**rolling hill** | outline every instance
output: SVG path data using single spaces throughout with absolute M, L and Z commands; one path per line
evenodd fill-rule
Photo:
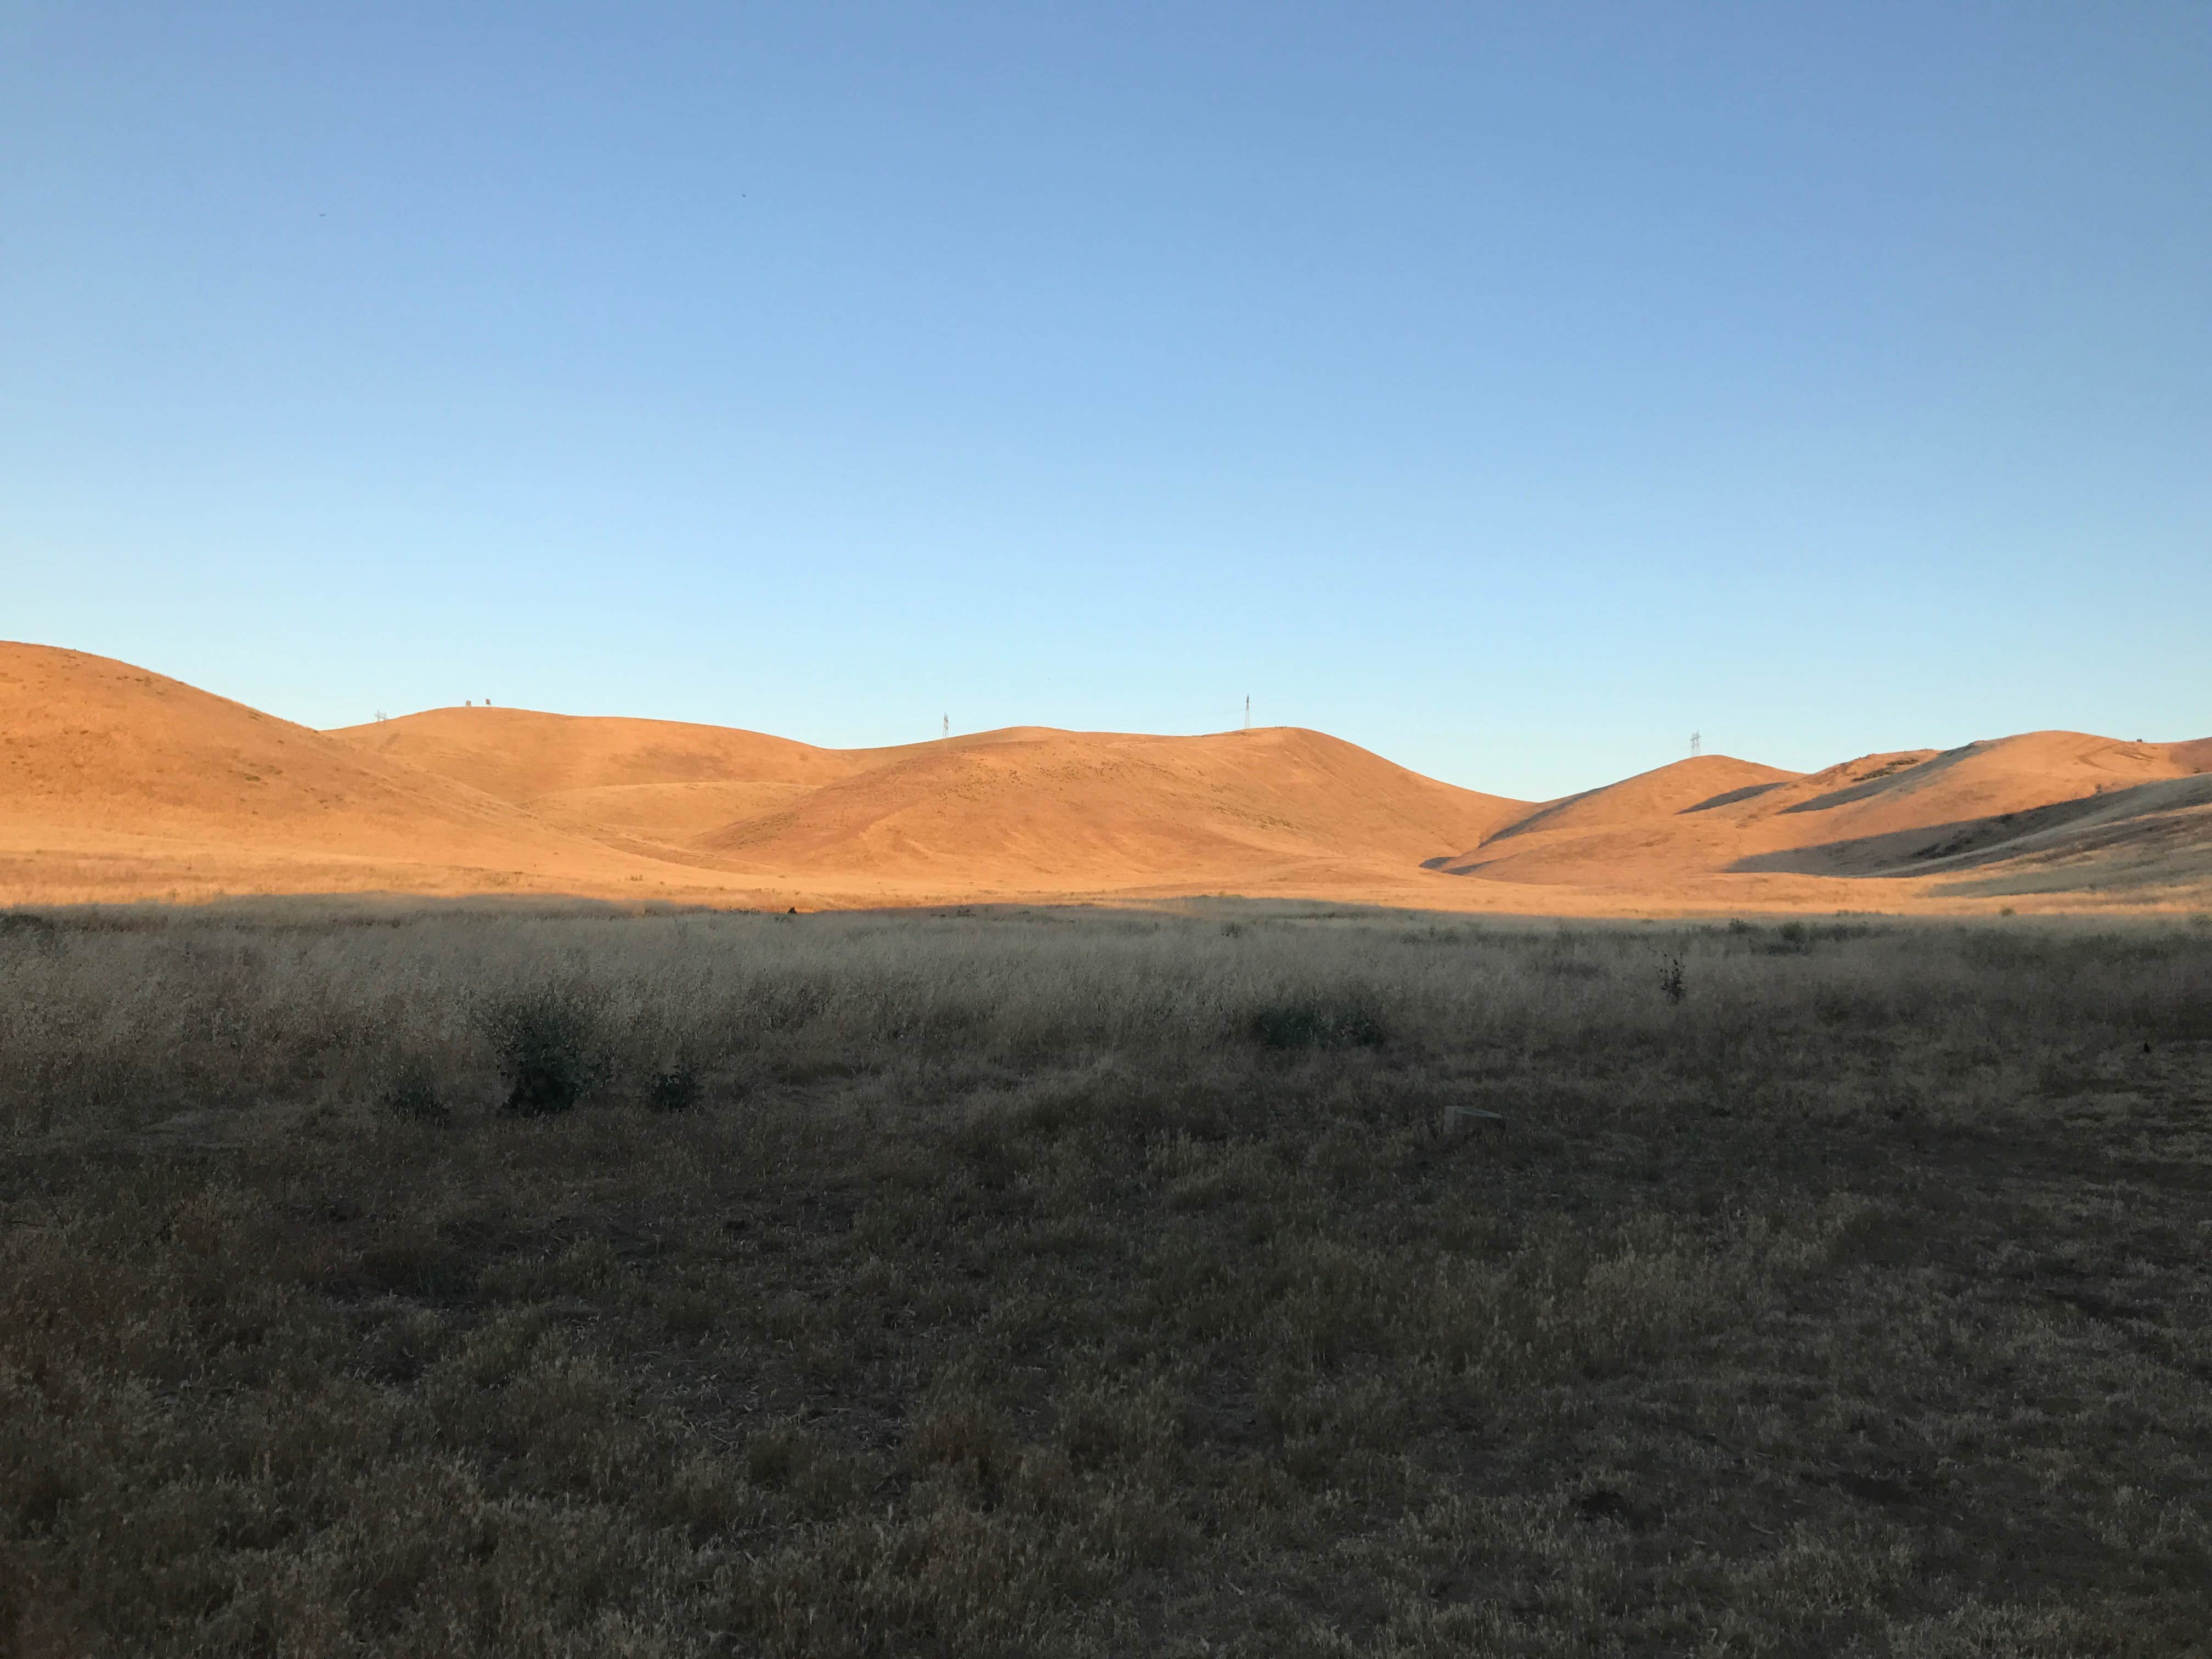
M 617 717 L 584 717 L 486 707 L 439 709 L 334 731 L 328 735 L 356 749 L 442 776 L 514 805 L 559 829 L 696 866 L 702 861 L 687 848 L 696 836 L 780 806 L 872 763 L 868 751 L 840 751 L 736 728 Z
M 1395 874 L 1527 809 L 1527 805 L 1428 780 L 1326 734 L 1285 729 L 1194 737 L 1073 732 L 1023 726 L 878 750 L 833 750 L 728 728 L 487 708 L 443 709 L 337 732 L 335 738 L 469 785 L 561 825 L 631 848 L 737 875 L 835 878 L 884 889 L 1091 891 L 1164 883 L 1273 878 L 1318 860 Z
M 0 644 L 0 847 L 111 860 L 161 859 L 264 866 L 368 864 L 404 879 L 427 868 L 550 878 L 583 878 L 605 865 L 606 850 L 479 791 L 142 669 L 90 654 L 36 646 Z
M 1532 884 L 1610 884 L 1680 890 L 1730 874 L 1928 881 L 1975 870 L 1978 891 L 2197 883 L 2212 875 L 2212 827 L 2198 811 L 2212 795 L 2212 744 L 2126 743 L 2076 732 L 2040 732 L 1950 749 L 1872 755 L 1801 776 L 1713 757 L 1729 770 L 1709 769 L 1711 781 L 1741 780 L 1698 801 L 1692 760 L 1541 808 L 1437 866 L 1454 874 Z
M 1697 757 L 1547 803 L 1522 802 L 1430 780 L 1328 734 L 1291 727 L 1182 737 L 1017 727 L 881 750 L 834 750 L 738 728 L 489 708 L 445 708 L 322 733 L 129 665 L 57 647 L 0 643 L 0 902 L 269 891 L 538 892 L 784 906 L 1249 894 L 1564 914 L 1777 908 L 1978 908 L 2009 894 L 2046 905 L 2203 904 L 2212 895 L 2212 739 L 2159 744 L 2047 731 L 1938 750 L 1881 753 L 1802 775 L 1723 756 Z
M 742 729 L 641 719 L 568 716 L 521 709 L 485 707 L 438 709 L 333 731 L 326 735 L 350 746 L 432 771 L 515 805 L 609 788 L 713 783 L 817 786 L 866 767 L 867 751 L 838 751 Z
M 1342 740 L 1292 727 L 1184 738 L 1037 731 L 1030 727 L 952 744 L 923 745 L 818 789 L 773 814 L 732 824 L 702 842 L 755 866 L 820 871 L 854 866 L 986 881 L 992 885 L 1039 882 L 1090 889 L 1275 875 L 1313 860 L 1367 865 L 1392 872 L 1419 867 L 1423 854 L 1517 815 L 1527 805 L 1423 778 Z
M 120 896 L 307 889 L 665 894 L 720 902 L 896 902 L 994 893 L 1034 896 L 1217 888 L 1231 890 L 1420 884 L 1419 860 L 1483 834 L 1528 806 L 1425 779 L 1336 738 L 1295 730 L 1177 738 L 1020 727 L 890 749 L 839 751 L 735 728 L 487 708 L 447 708 L 329 732 L 314 732 L 121 662 L 51 647 L 0 644 L 0 885 L 22 896 Z

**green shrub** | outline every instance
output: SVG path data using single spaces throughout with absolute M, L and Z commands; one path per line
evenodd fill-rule
M 1387 1039 L 1388 1033 L 1379 1017 L 1366 1005 L 1352 1001 L 1329 1003 L 1309 1000 L 1262 1008 L 1252 1018 L 1251 1034 L 1263 1047 L 1285 1050 L 1310 1048 L 1380 1047 Z
M 594 1008 L 580 992 L 573 989 L 544 988 L 504 1000 L 490 1007 L 484 1022 L 509 1084 L 504 1110 L 513 1116 L 540 1116 L 566 1112 L 605 1079 L 609 1066 Z
M 697 1103 L 702 1091 L 702 1081 L 696 1067 L 687 1062 L 678 1061 L 655 1072 L 646 1095 L 647 1104 L 659 1112 L 678 1112 L 689 1110 Z
M 60 930 L 58 925 L 46 918 L 31 913 L 12 911 L 0 914 L 0 945 L 13 945 L 58 948 L 60 939 Z
M 435 1122 L 446 1120 L 450 1115 L 436 1072 L 425 1060 L 411 1057 L 395 1065 L 385 1087 L 381 1099 L 386 1109 L 402 1118 L 418 1122 Z

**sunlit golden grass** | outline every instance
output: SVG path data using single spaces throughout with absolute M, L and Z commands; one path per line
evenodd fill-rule
M 2212 1624 L 2212 931 L 1881 923 L 1552 927 L 1247 905 L 1206 915 L 1053 913 L 787 917 L 263 907 L 76 912 L 0 929 L 0 1651 L 236 1654 L 2158 1653 L 2190 1651 Z

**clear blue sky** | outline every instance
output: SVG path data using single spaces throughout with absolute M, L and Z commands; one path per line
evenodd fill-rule
M 123 5 L 0 1 L 0 634 L 115 654 L 317 726 L 488 696 L 503 704 L 729 722 L 845 745 L 1014 723 L 1182 732 L 1258 721 L 1322 727 L 1455 782 L 1545 797 L 1709 748 L 1792 766 L 2054 725 L 2158 738 L 2212 734 L 2212 4 L 1351 4 Z

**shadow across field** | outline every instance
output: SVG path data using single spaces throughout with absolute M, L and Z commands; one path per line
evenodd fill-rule
M 2212 930 L 1811 924 L 1565 928 L 1224 906 L 1204 916 L 1001 911 L 898 916 L 259 916 L 93 912 L 0 932 L 0 1648 L 27 1653 L 994 1654 L 1803 1652 L 1900 1656 L 2189 1652 L 2212 1620 Z M 562 1081 L 516 1106 L 530 1065 Z

